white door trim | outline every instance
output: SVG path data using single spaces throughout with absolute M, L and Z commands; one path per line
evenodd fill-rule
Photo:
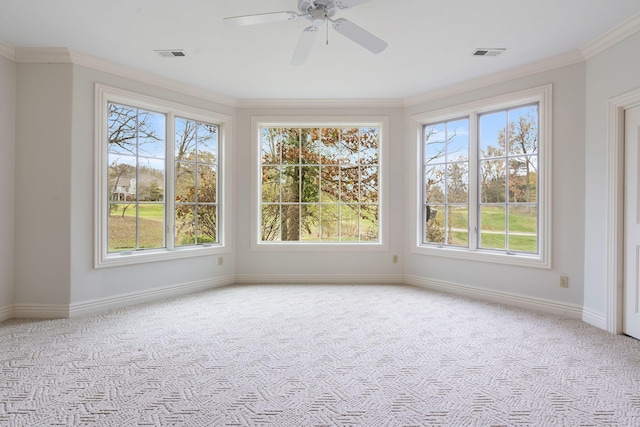
M 624 120 L 625 110 L 640 105 L 640 88 L 608 100 L 608 104 L 607 143 L 608 166 L 607 185 L 607 221 L 606 244 L 607 253 L 606 268 L 607 293 L 606 310 L 606 321 L 607 331 L 617 334 L 622 334 L 623 295 L 624 275 L 623 265 L 624 255 L 624 219 L 623 215 L 624 205 Z

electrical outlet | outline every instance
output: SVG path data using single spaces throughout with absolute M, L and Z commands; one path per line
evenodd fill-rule
M 224 263 L 224 257 L 220 256 L 218 258 L 218 266 L 222 266 Z
M 569 280 L 568 276 L 560 276 L 560 287 L 564 288 L 568 288 L 569 286 Z
M 392 262 L 395 264 L 399 263 L 398 262 L 398 255 L 393 255 L 392 258 Z

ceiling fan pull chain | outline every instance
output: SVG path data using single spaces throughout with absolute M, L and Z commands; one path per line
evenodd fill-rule
M 328 17 L 325 16 L 326 28 L 326 44 L 328 47 L 329 43 L 329 21 Z

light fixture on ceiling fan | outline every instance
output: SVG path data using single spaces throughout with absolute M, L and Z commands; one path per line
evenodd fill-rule
M 301 65 L 305 63 L 311 48 L 317 32 L 322 25 L 331 22 L 334 29 L 339 33 L 375 54 L 379 53 L 385 50 L 387 46 L 386 42 L 348 20 L 342 18 L 334 20 L 332 18 L 338 9 L 347 9 L 369 1 L 370 0 L 298 0 L 298 6 L 299 12 L 287 11 L 266 13 L 231 17 L 223 18 L 225 23 L 241 26 L 293 20 L 303 17 L 311 21 L 311 26 L 305 28 L 299 40 L 291 61 L 292 65 Z

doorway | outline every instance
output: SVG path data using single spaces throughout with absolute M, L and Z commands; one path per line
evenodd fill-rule
M 633 337 L 640 339 L 640 105 L 624 110 L 624 229 L 624 282 L 622 298 L 622 332 Z

